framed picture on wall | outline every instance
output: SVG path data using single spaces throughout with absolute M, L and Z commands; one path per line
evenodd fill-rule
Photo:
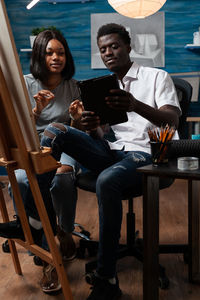
M 106 68 L 103 63 L 101 59 L 96 40 L 97 32 L 99 28 L 104 24 L 111 23 L 115 23 L 123 25 L 129 33 L 131 38 L 131 47 L 132 49 L 130 54 L 131 60 L 136 62 L 141 65 L 145 66 L 154 67 L 165 67 L 165 55 L 164 51 L 165 47 L 165 25 L 164 12 L 158 12 L 153 15 L 143 19 L 134 19 L 123 16 L 117 13 L 105 13 L 91 14 L 91 69 L 99 69 Z

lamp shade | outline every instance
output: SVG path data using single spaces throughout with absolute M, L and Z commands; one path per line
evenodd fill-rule
M 166 0 L 108 0 L 108 2 L 116 11 L 122 15 L 132 18 L 144 18 L 155 13 L 156 12 L 165 4 Z

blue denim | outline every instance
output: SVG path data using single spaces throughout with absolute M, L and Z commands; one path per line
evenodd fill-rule
M 48 126 L 44 132 L 44 136 L 41 142 L 42 146 L 52 147 L 52 154 L 55 159 L 59 160 L 62 152 L 66 153 L 72 157 L 84 167 L 98 174 L 96 185 L 96 192 L 98 200 L 99 212 L 99 240 L 98 259 L 97 272 L 102 276 L 109 278 L 113 277 L 116 272 L 116 259 L 119 242 L 122 219 L 122 203 L 124 191 L 129 188 L 134 193 L 141 192 L 142 188 L 142 177 L 140 173 L 136 172 L 137 168 L 151 163 L 151 157 L 148 153 L 131 151 L 127 152 L 120 150 L 111 150 L 106 140 L 92 137 L 86 133 L 63 124 L 53 123 Z
M 54 209 L 56 214 L 58 218 L 58 222 L 60 226 L 65 232 L 69 232 L 71 233 L 74 229 L 75 216 L 77 197 L 77 190 L 75 184 L 75 180 L 76 174 L 79 169 L 79 164 L 75 160 L 64 153 L 62 153 L 60 161 L 61 163 L 74 167 L 72 172 L 56 174 L 52 181 L 50 189 Z M 16 169 L 15 174 L 19 187 L 22 199 L 24 203 L 29 189 L 29 185 L 25 170 L 21 169 Z M 34 208 L 30 205 L 25 204 L 27 216 L 31 216 L 37 219 L 40 218 Z M 13 200 L 14 208 L 17 214 L 17 209 L 15 204 L 14 197 L 12 191 L 11 185 L 9 183 L 8 190 L 10 195 Z

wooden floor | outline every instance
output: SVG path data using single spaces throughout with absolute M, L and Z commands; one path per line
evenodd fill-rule
M 0 247 L 0 299 L 13 300 L 64 300 L 64 295 L 60 293 L 54 296 L 46 295 L 40 290 L 39 281 L 42 275 L 42 268 L 34 265 L 32 256 L 28 255 L 25 249 L 17 245 L 20 260 L 23 273 L 22 277 L 15 273 L 10 254 L 4 253 Z M 160 192 L 160 242 L 173 243 L 182 243 L 187 242 L 187 186 L 185 181 L 177 179 L 171 187 Z M 167 290 L 160 290 L 160 300 L 197 300 L 200 296 L 200 285 L 189 284 L 187 278 L 187 266 L 183 261 L 183 256 L 174 254 L 162 254 L 160 257 L 160 263 L 166 267 L 167 274 L 170 279 L 170 288 Z M 118 274 L 121 288 L 123 293 L 122 300 L 142 300 L 142 264 L 132 257 L 122 258 L 118 263 Z M 94 193 L 79 191 L 79 196 L 77 210 L 76 221 L 86 227 L 85 228 L 91 232 L 91 236 L 94 240 L 98 238 L 98 228 L 97 205 Z M 71 287 L 74 300 L 85 300 L 90 292 L 90 286 L 85 282 L 84 275 L 84 266 L 87 259 L 75 259 L 73 262 L 66 264 L 66 271 Z M 142 222 L 142 203 L 141 198 L 136 198 L 134 204 L 137 220 L 137 228 L 142 236 L 142 230 L 141 226 Z M 7 188 L 4 192 L 9 210 L 10 218 L 14 214 L 11 201 L 7 195 Z M 122 234 L 122 242 L 124 241 L 125 231 L 125 227 L 123 223 Z M 124 201 L 124 215 L 127 210 L 127 201 Z M 6 240 L 0 238 L 0 245 Z M 75 237 L 78 246 L 79 239 Z M 7 180 L 3 176 L 0 180 Z

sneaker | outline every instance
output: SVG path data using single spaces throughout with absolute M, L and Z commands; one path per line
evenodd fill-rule
M 0 224 L 0 237 L 8 238 L 19 239 L 23 240 L 24 241 L 25 239 L 23 231 L 19 217 L 16 215 L 14 215 L 15 220 L 9 222 L 1 223 Z
M 62 257 L 64 261 L 68 261 L 73 260 L 76 256 L 76 246 L 71 233 L 68 233 L 64 232 L 58 225 L 57 230 L 57 237 L 60 243 L 60 250 Z
M 40 286 L 41 286 L 43 292 L 48 293 L 53 293 L 58 291 L 61 290 L 61 285 L 59 281 L 56 269 L 53 265 L 49 264 L 48 264 L 44 262 L 43 267 L 43 277 L 40 282 Z
M 120 298 L 122 294 L 121 289 L 120 291 L 118 279 L 115 280 L 117 280 L 116 284 L 112 284 L 106 279 L 101 279 L 97 277 L 96 278 L 93 286 L 91 287 L 92 291 L 87 300 L 116 300 Z

